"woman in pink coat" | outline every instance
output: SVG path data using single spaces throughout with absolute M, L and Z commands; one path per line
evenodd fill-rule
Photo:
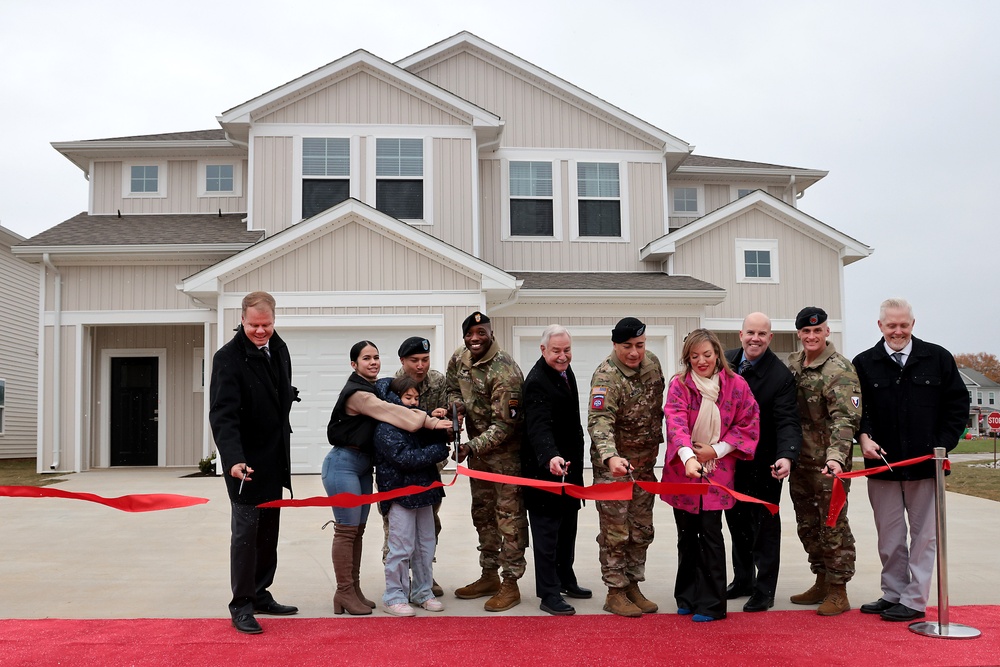
M 667 432 L 667 449 L 663 478 L 663 482 L 684 482 L 706 478 L 731 488 L 734 477 L 736 459 L 753 459 L 759 433 L 759 409 L 746 382 L 729 368 L 716 334 L 704 329 L 697 329 L 687 336 L 682 352 L 684 369 L 671 379 L 664 408 Z M 726 618 L 726 560 L 722 524 L 723 510 L 735 505 L 734 497 L 715 487 L 710 487 L 705 495 L 665 495 L 661 498 L 673 507 L 678 536 L 678 568 L 674 592 L 679 614 L 693 614 L 693 621 L 704 622 Z

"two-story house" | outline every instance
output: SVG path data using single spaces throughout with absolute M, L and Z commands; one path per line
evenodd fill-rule
M 1000 412 L 1000 385 L 980 372 L 970 368 L 960 366 L 959 371 L 969 393 L 970 407 L 970 414 L 968 424 L 968 434 L 975 436 L 985 436 L 991 433 L 986 423 L 986 417 L 993 412 Z
M 39 279 L 37 270 L 13 255 L 12 246 L 24 241 L 24 237 L 0 225 L 0 311 L 3 315 L 3 334 L 0 338 L 0 459 L 35 457 L 37 449 L 38 363 L 38 308 Z
M 673 374 L 684 335 L 700 325 L 717 330 L 733 345 L 744 314 L 761 309 L 773 317 L 778 353 L 794 350 L 794 316 L 803 305 L 823 305 L 838 344 L 844 324 L 843 268 L 872 250 L 798 209 L 799 199 L 826 172 L 694 155 L 692 145 L 469 33 L 461 33 L 393 64 L 360 50 L 221 113 L 218 130 L 54 143 L 90 180 L 89 210 L 22 243 L 16 253 L 37 264 L 43 287 L 43 400 L 39 444 L 40 467 L 65 470 L 120 465 L 192 465 L 211 451 L 205 384 L 212 352 L 232 336 L 244 294 L 264 288 L 278 299 L 277 328 L 292 352 L 294 379 L 304 400 L 293 408 L 293 471 L 318 471 L 327 446 L 324 426 L 349 369 L 348 348 L 366 338 L 380 344 L 384 375 L 398 368 L 395 350 L 405 337 L 422 334 L 432 342 L 432 366 L 441 369 L 461 341 L 460 322 L 476 308 L 490 314 L 498 340 L 526 369 L 536 360 L 540 330 L 553 321 L 563 323 L 574 333 L 574 367 L 584 382 L 610 349 L 610 330 L 620 317 L 636 316 L 648 323 L 648 344 Z

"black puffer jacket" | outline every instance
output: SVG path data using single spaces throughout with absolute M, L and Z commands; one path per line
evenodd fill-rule
M 441 479 L 436 464 L 446 459 L 449 453 L 446 443 L 450 432 L 445 430 L 435 431 L 424 429 L 415 433 L 407 432 L 390 424 L 382 422 L 376 428 L 374 440 L 375 447 L 376 480 L 380 493 L 413 485 L 426 486 Z M 411 509 L 437 504 L 445 495 L 443 488 L 437 488 L 379 503 L 383 515 L 388 512 L 392 503 L 397 502 L 403 507 Z M 384 378 L 377 381 L 375 387 L 376 395 L 389 402 L 401 405 L 400 397 L 388 389 L 391 378 Z

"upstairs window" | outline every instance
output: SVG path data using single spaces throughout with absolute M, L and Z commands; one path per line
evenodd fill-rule
M 302 218 L 308 218 L 346 200 L 350 195 L 350 140 L 346 138 L 302 138 L 302 172 L 303 176 L 302 199 Z
M 130 193 L 154 193 L 158 192 L 158 166 L 152 165 L 150 166 L 133 166 L 130 168 L 131 172 L 131 181 Z
M 673 199 L 672 197 L 673 212 L 680 214 L 687 213 L 692 213 L 697 214 L 699 210 L 699 206 L 698 189 L 694 187 L 677 187 L 673 189 Z
M 221 165 L 206 165 L 206 171 L 205 188 L 206 192 L 229 193 L 234 190 L 234 167 L 230 164 L 223 164 Z
M 988 395 L 988 404 L 991 405 L 995 405 L 995 392 L 989 392 Z
M 737 199 L 741 198 L 750 194 L 755 191 L 755 189 L 749 188 L 737 188 Z
M 745 277 L 750 278 L 771 278 L 771 259 L 769 250 L 744 250 Z
M 509 166 L 510 204 L 510 232 L 512 236 L 553 236 L 554 215 L 552 162 L 518 162 L 512 161 Z
M 778 260 L 778 243 L 776 239 L 736 239 L 736 246 L 737 282 L 748 283 L 779 283 Z
M 127 161 L 122 164 L 122 191 L 125 198 L 153 198 L 166 196 L 166 179 L 167 163 L 163 161 L 145 160 L 141 161 Z
M 420 220 L 424 218 L 423 139 L 389 139 L 377 138 L 376 143 L 376 208 L 386 214 L 401 220 Z
M 579 237 L 622 237 L 622 222 L 619 167 L 619 163 L 597 163 L 579 162 L 577 166 L 578 224 Z

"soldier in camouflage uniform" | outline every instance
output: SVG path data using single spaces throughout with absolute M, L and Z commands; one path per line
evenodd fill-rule
M 520 447 L 524 428 L 520 405 L 523 375 L 513 358 L 501 349 L 494 340 L 489 317 L 476 311 L 462 323 L 465 346 L 456 350 L 449 362 L 446 375 L 448 403 L 457 402 L 462 406 L 469 441 L 459 448 L 459 462 L 468 456 L 470 469 L 509 475 L 520 475 Z M 456 597 L 468 600 L 492 595 L 483 607 L 488 611 L 506 611 L 521 602 L 517 581 L 524 573 L 526 564 L 524 555 L 528 542 L 527 519 L 519 486 L 470 479 L 473 522 L 478 534 L 482 576 L 475 582 L 456 590 Z M 501 567 L 503 577 L 502 584 L 497 572 Z
M 448 419 L 446 380 L 444 374 L 430 368 L 430 341 L 421 337 L 410 337 L 403 341 L 398 350 L 401 367 L 395 375 L 396 379 L 407 375 L 418 382 L 419 407 L 435 417 Z M 441 531 L 440 513 L 441 501 L 433 505 L 433 511 L 436 541 Z M 388 517 L 383 514 L 384 539 L 382 553 L 383 564 L 388 554 Z M 432 579 L 432 593 L 439 598 L 443 595 L 443 590 L 436 581 Z M 438 467 L 439 472 L 443 470 L 446 462 L 439 462 Z
M 855 571 L 855 542 L 848 523 L 846 501 L 834 528 L 826 527 L 834 475 L 851 469 L 853 440 L 860 423 L 861 411 L 860 385 L 855 369 L 849 360 L 838 353 L 828 339 L 827 313 L 816 307 L 808 307 L 799 312 L 795 324 L 804 349 L 789 356 L 789 367 L 795 377 L 803 437 L 801 452 L 797 467 L 791 476 L 789 487 L 796 515 L 798 534 L 808 555 L 811 571 L 816 574 L 816 581 L 810 589 L 789 599 L 796 604 L 820 604 L 817 613 L 826 616 L 836 615 L 851 609 L 845 588 Z M 845 491 L 849 491 L 849 480 L 843 480 Z
M 658 359 L 645 349 L 645 325 L 637 319 L 629 317 L 621 320 L 612 331 L 613 353 L 597 367 L 592 377 L 588 416 L 588 430 L 592 440 L 591 457 L 596 484 L 620 481 L 629 474 L 635 481 L 656 481 L 653 469 L 663 437 L 663 399 L 665 379 Z M 627 501 L 597 501 L 600 531 L 597 537 L 603 581 L 609 589 L 604 609 L 618 615 L 636 617 L 657 611 L 659 607 L 640 592 L 637 582 L 644 581 L 646 553 L 654 535 L 652 512 L 654 496 L 635 485 L 632 499 Z

